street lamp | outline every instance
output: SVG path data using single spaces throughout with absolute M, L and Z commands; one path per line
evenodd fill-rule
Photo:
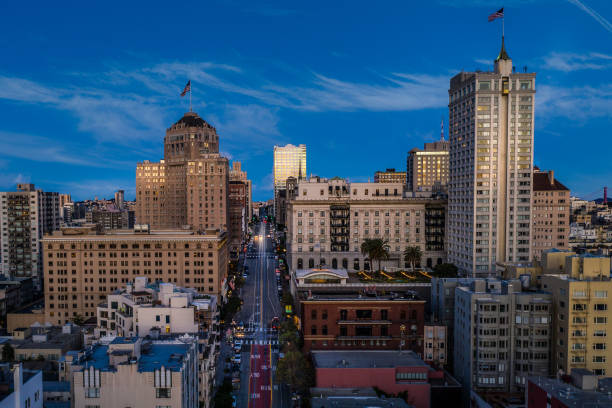
M 402 352 L 402 348 L 404 344 L 404 338 L 406 327 L 404 324 L 401 324 L 400 327 L 400 353 Z

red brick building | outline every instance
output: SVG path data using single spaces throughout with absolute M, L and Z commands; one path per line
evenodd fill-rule
M 316 388 L 349 389 L 376 387 L 387 394 L 407 393 L 407 403 L 416 408 L 447 407 L 461 400 L 461 387 L 458 382 L 443 371 L 434 369 L 425 363 L 414 352 L 408 351 L 403 352 L 386 350 L 376 351 L 360 351 L 314 351 L 312 355 L 315 370 Z
M 400 346 L 405 350 L 412 350 L 422 357 L 423 344 L 425 301 L 409 293 L 398 294 L 366 293 L 356 290 L 352 293 L 315 293 L 300 300 L 301 319 L 305 350 L 399 350 Z
M 246 183 L 239 181 L 229 180 L 229 211 L 230 249 L 230 256 L 233 258 L 237 257 L 242 241 L 246 234 L 248 222 L 247 199 L 247 187 Z

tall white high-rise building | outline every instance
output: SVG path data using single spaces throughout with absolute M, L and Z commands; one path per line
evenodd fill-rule
M 534 115 L 535 73 L 516 72 L 506 51 L 502 37 L 502 49 L 495 61 L 493 72 L 462 72 L 451 79 L 449 95 L 450 141 L 450 169 L 448 227 L 448 260 L 456 265 L 462 274 L 474 276 L 486 276 L 494 273 L 496 262 L 521 262 L 530 260 L 532 173 L 534 138 Z

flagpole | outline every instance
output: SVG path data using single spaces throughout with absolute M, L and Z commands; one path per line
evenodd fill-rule
M 192 86 L 190 82 L 190 91 L 189 89 L 190 98 L 189 111 L 192 112 Z
M 505 9 L 504 12 L 502 16 L 502 38 L 504 38 L 505 32 Z

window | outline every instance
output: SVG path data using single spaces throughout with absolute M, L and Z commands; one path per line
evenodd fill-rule
M 98 388 L 86 388 L 85 393 L 85 397 L 88 398 L 99 398 L 100 396 L 100 389 Z
M 317 327 L 316 325 L 312 325 L 311 328 L 311 335 L 317 335 Z
M 607 298 L 607 291 L 595 291 L 594 296 L 594 297 L 599 298 Z
M 314 308 L 311 312 L 311 319 L 316 320 L 317 318 L 317 310 L 315 309 Z
M 597 311 L 605 311 L 609 308 L 607 308 L 607 304 L 603 304 L 599 303 L 594 305 L 594 310 Z
M 169 388 L 156 388 L 156 398 L 171 398 L 171 389 Z
M 356 310 L 356 315 L 357 319 L 371 319 L 372 317 L 372 310 Z

